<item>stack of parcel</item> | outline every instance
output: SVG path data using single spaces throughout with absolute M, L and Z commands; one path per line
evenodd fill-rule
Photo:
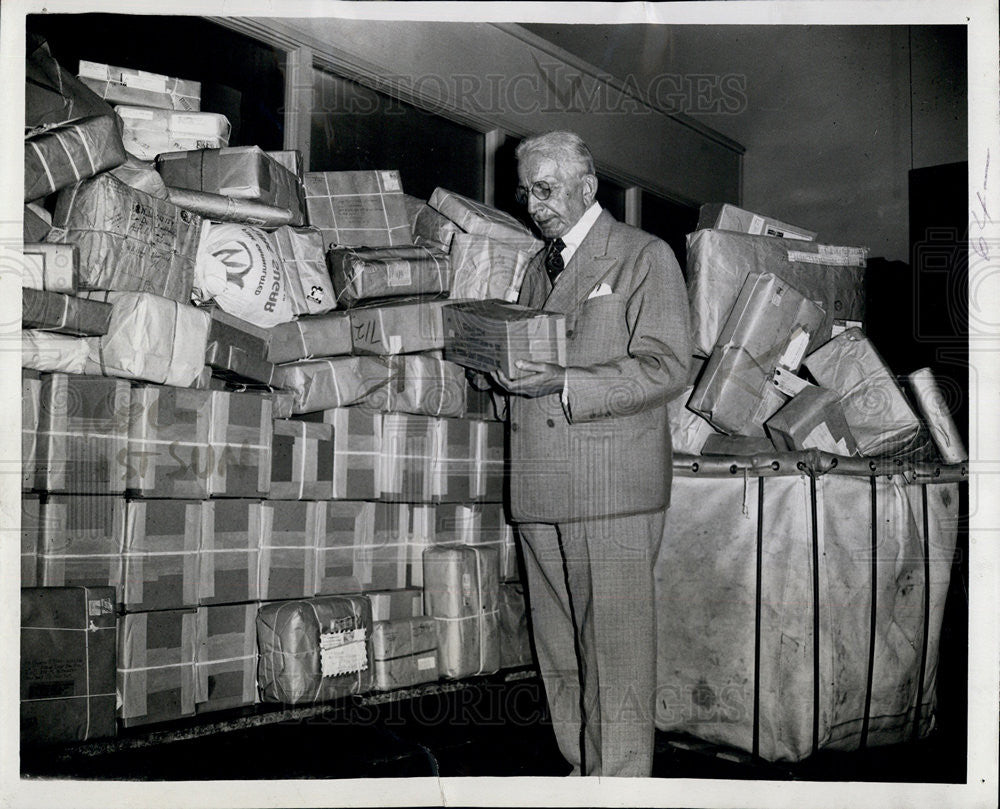
M 299 154 L 229 145 L 226 117 L 201 110 L 199 83 L 84 61 L 74 77 L 37 41 L 29 44 L 26 116 L 23 332 L 21 730 L 25 744 L 61 743 L 114 735 L 119 729 L 267 702 L 304 703 L 485 673 L 532 663 L 513 537 L 503 513 L 503 431 L 489 396 L 471 387 L 462 368 L 443 359 L 442 307 L 452 298 L 513 300 L 536 241 L 514 219 L 439 188 L 428 203 L 404 195 L 397 171 L 303 173 Z
M 920 738 L 933 728 L 939 637 L 957 535 L 958 487 L 967 474 L 965 449 L 929 368 L 912 373 L 907 381 L 915 407 L 866 335 L 863 286 L 867 249 L 821 244 L 814 233 L 728 205 L 703 205 L 698 230 L 687 237 L 688 281 L 695 352 L 689 386 L 671 405 L 671 427 L 676 452 L 674 486 L 665 543 L 655 571 L 659 606 L 657 727 L 748 751 L 766 760 L 801 760 L 821 748 L 848 750 Z

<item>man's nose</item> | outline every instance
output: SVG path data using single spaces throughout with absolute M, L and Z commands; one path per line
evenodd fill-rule
M 544 207 L 543 201 L 538 199 L 534 194 L 529 192 L 527 203 L 527 209 L 530 216 L 534 217 L 536 213 Z

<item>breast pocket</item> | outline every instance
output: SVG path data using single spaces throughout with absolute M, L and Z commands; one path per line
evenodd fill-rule
M 571 330 L 567 330 L 567 351 L 569 364 L 586 366 L 625 356 L 627 352 L 628 336 L 624 297 L 616 293 L 589 298 L 579 309 Z

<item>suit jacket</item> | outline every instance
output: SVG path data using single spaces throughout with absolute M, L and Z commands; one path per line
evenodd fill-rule
M 668 507 L 672 465 L 672 451 L 666 403 L 685 387 L 691 348 L 687 293 L 678 263 L 668 245 L 658 238 L 614 219 L 607 211 L 603 211 L 552 287 L 544 268 L 543 250 L 529 264 L 518 303 L 566 315 L 567 377 L 565 393 L 532 398 L 509 396 L 508 425 L 511 517 L 513 521 L 555 523 L 605 516 L 621 516 L 657 510 Z M 610 288 L 610 294 L 590 296 L 602 283 Z

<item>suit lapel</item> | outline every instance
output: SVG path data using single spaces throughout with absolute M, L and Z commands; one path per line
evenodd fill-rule
M 617 263 L 618 257 L 607 255 L 612 223 L 616 220 L 604 209 L 561 274 L 558 277 L 544 305 L 546 310 L 568 313 L 576 310 L 587 298 L 593 290 L 608 274 Z

